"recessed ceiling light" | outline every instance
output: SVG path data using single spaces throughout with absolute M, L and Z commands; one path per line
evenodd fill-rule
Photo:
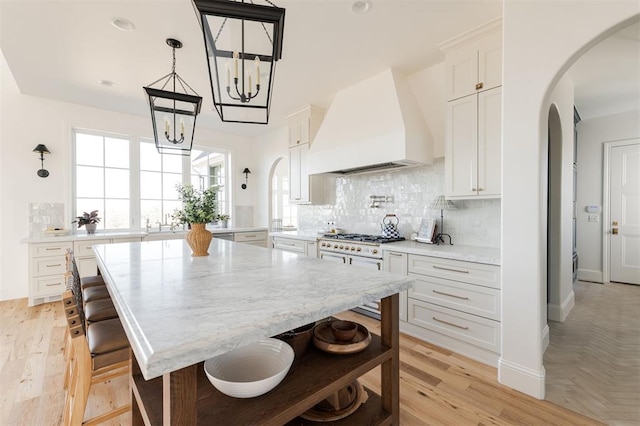
M 352 4 L 352 11 L 355 13 L 359 14 L 363 14 L 368 12 L 371 10 L 372 4 L 370 0 L 355 0 Z
M 99 80 L 98 82 L 102 85 L 106 87 L 114 87 L 116 83 L 112 81 L 108 80 Z
M 123 31 L 132 31 L 135 29 L 135 25 L 130 21 L 124 18 L 116 17 L 117 18 L 112 18 L 111 22 L 113 26 Z

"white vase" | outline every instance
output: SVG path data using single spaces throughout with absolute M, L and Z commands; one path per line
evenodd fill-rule
M 85 226 L 87 234 L 94 234 L 96 230 L 97 226 L 97 224 L 93 223 L 91 224 L 86 224 Z

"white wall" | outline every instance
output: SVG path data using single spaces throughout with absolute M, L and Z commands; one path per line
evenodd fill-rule
M 607 142 L 635 138 L 640 138 L 640 110 L 583 120 L 578 124 L 577 193 L 577 250 L 579 254 L 579 262 L 578 279 L 597 282 L 603 282 L 603 246 L 604 230 L 602 221 L 603 215 L 602 209 L 603 201 L 603 144 Z M 588 222 L 589 215 L 586 211 L 587 205 L 598 205 L 601 212 L 597 214 L 599 222 Z
M 27 246 L 19 242 L 28 235 L 28 202 L 53 202 L 66 204 L 66 216 L 70 225 L 75 212 L 70 212 L 71 200 L 71 129 L 75 127 L 117 133 L 126 135 L 152 137 L 152 131 L 149 117 L 135 116 L 71 104 L 20 94 L 13 78 L 2 55 L 0 103 L 2 107 L 0 119 L 0 202 L 2 213 L 0 234 L 0 300 L 27 297 L 28 290 Z M 232 198 L 236 204 L 252 204 L 257 193 L 256 187 L 243 191 L 239 188 L 242 168 L 254 168 L 252 142 L 241 138 L 222 134 L 199 128 L 196 132 L 196 141 L 202 145 L 224 148 L 231 150 L 233 164 L 232 171 L 233 182 Z M 39 156 L 31 151 L 39 143 L 45 144 L 51 152 L 45 159 L 45 168 L 50 171 L 50 176 L 44 179 L 37 176 L 36 172 L 40 167 Z
M 544 260 L 546 256 L 546 217 L 543 169 L 543 147 L 547 139 L 548 98 L 552 88 L 576 58 L 599 41 L 629 23 L 632 18 L 640 14 L 640 5 L 636 0 L 622 1 L 572 1 L 552 2 L 532 0 L 528 1 L 507 1 L 503 3 L 503 141 L 502 254 L 502 354 L 499 365 L 499 379 L 501 383 L 538 398 L 544 398 L 544 369 L 542 361 L 543 333 L 546 323 L 546 272 Z
M 548 256 L 551 260 L 547 266 L 554 277 L 549 284 L 548 311 L 548 319 L 556 321 L 564 321 L 574 306 L 573 277 L 572 265 L 573 247 L 573 144 L 574 135 L 573 128 L 574 116 L 573 112 L 574 98 L 574 86 L 566 73 L 556 85 L 549 97 L 547 104 L 547 112 L 551 105 L 555 106 L 559 114 L 560 126 L 559 145 L 552 158 L 555 162 L 554 167 L 557 173 L 556 180 L 551 182 L 557 197 L 556 203 L 557 209 L 553 213 L 555 218 L 553 222 L 558 225 L 551 233 L 551 244 L 556 250 Z

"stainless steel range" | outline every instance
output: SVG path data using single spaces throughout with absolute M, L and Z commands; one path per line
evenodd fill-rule
M 383 270 L 383 257 L 381 248 L 381 244 L 404 240 L 404 238 L 387 238 L 377 235 L 355 234 L 326 234 L 319 239 L 319 255 L 321 259 L 340 263 L 349 266 L 365 267 L 370 269 Z M 379 301 L 367 304 L 352 310 L 374 318 L 380 319 Z

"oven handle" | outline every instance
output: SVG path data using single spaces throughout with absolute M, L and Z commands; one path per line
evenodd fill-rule
M 376 265 L 379 271 L 381 271 L 382 270 L 381 265 L 382 267 L 381 262 L 376 260 L 377 261 L 369 262 L 363 262 L 366 263 L 372 263 Z M 350 257 L 349 260 L 349 265 L 352 265 L 353 263 L 353 257 Z

